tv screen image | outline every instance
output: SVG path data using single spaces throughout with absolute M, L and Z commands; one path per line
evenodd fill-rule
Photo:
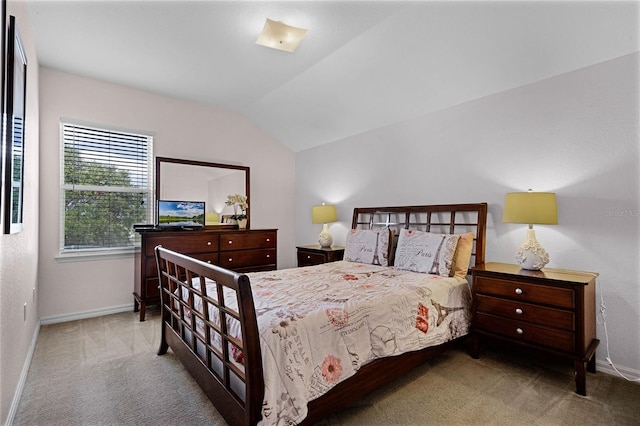
M 205 202 L 187 201 L 178 201 L 158 200 L 157 219 L 157 225 L 160 227 L 200 227 L 205 225 Z

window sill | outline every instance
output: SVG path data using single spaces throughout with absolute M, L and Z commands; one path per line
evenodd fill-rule
M 55 257 L 55 260 L 60 263 L 72 262 L 89 261 L 124 258 L 132 258 L 135 254 L 140 252 L 140 247 L 128 247 L 130 248 L 88 250 L 68 251 L 59 253 L 59 255 Z

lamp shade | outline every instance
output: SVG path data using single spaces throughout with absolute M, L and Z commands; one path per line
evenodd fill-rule
M 530 192 L 521 192 L 507 193 L 506 195 L 502 222 L 510 223 L 533 224 L 558 224 L 557 213 L 556 193 L 538 192 L 528 191 Z
M 312 207 L 312 223 L 317 224 L 324 223 L 337 222 L 337 213 L 335 205 L 320 205 Z
M 218 213 L 214 212 L 207 212 L 205 215 L 205 224 L 207 225 L 212 224 L 216 224 L 220 223 L 220 218 Z

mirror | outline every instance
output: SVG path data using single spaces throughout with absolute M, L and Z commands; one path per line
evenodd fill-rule
M 193 201 L 205 201 L 206 225 L 226 227 L 236 226 L 230 218 L 234 214 L 233 207 L 225 204 L 228 195 L 239 194 L 247 196 L 249 206 L 246 211 L 248 227 L 250 222 L 250 183 L 249 167 L 163 157 L 156 157 L 156 200 Z
M 7 66 L 7 77 L 5 138 L 4 189 L 4 233 L 8 234 L 22 231 L 23 227 L 24 170 L 24 144 L 26 79 L 27 65 L 26 58 L 16 26 L 15 18 L 11 15 L 9 23 Z

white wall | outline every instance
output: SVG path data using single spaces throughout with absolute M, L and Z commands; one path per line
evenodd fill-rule
M 7 17 L 14 14 L 27 58 L 27 87 L 24 156 L 24 230 L 19 233 L 0 236 L 0 424 L 5 424 L 14 398 L 38 322 L 38 285 L 37 281 L 38 241 L 39 142 L 38 135 L 39 120 L 38 91 L 38 64 L 31 29 L 31 23 L 23 2 L 8 1 L 7 6 Z M 24 306 L 26 302 L 26 318 L 24 314 Z
M 611 356 L 614 362 L 640 377 L 640 356 L 639 211 L 640 205 L 639 162 L 638 53 L 461 105 L 296 154 L 296 244 L 310 244 L 316 241 L 320 226 L 311 225 L 310 212 L 312 206 L 323 201 L 337 203 L 340 222 L 330 226 L 337 245 L 344 244 L 352 207 L 473 202 L 489 202 L 487 261 L 512 262 L 516 247 L 524 240 L 526 226 L 500 223 L 505 192 L 528 190 L 556 192 L 559 206 L 559 224 L 555 226 L 536 226 L 538 241 L 551 253 L 550 267 L 600 272 L 596 293 L 605 297 Z M 603 328 L 599 325 L 596 331 L 601 342 L 596 360 L 604 361 L 606 341 Z
M 294 154 L 241 115 L 217 108 L 81 77 L 42 67 L 40 74 L 41 124 L 41 156 L 46 160 L 41 163 L 40 186 L 41 227 L 39 272 L 40 276 L 40 317 L 44 319 L 132 305 L 134 270 L 133 257 L 114 259 L 63 263 L 56 260 L 60 236 L 59 193 L 59 123 L 61 116 L 93 123 L 154 132 L 154 154 L 158 156 L 182 158 L 247 166 L 251 167 L 251 228 L 278 228 L 278 268 L 295 267 L 294 227 Z

